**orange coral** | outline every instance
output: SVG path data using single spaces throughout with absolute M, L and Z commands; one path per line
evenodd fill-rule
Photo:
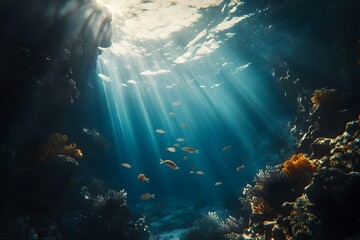
M 63 145 L 68 141 L 68 139 L 67 135 L 63 135 L 58 133 L 52 133 L 48 138 L 46 142 L 41 147 L 39 152 L 35 157 L 37 160 L 42 161 L 52 158 L 58 155 L 65 155 L 69 156 L 73 158 L 81 158 L 83 155 L 80 149 L 77 149 L 75 143 L 67 145 Z
M 315 172 L 317 168 L 316 167 L 309 159 L 304 156 L 304 154 L 300 153 L 300 154 L 291 156 L 291 159 L 287 160 L 283 165 L 282 172 L 286 173 L 289 176 L 296 180 L 300 185 L 304 185 L 305 186 L 310 183 L 311 178 L 313 173 Z
M 257 197 L 253 197 L 251 202 L 250 203 L 252 211 L 252 214 L 262 214 L 266 213 L 271 212 L 272 209 L 271 209 L 269 205 L 266 201 L 262 199 Z
M 313 104 L 313 109 L 320 107 L 334 108 L 338 107 L 339 103 L 339 97 L 340 97 L 338 93 L 335 89 L 321 89 L 319 90 L 315 90 L 312 97 L 311 96 L 311 100 Z

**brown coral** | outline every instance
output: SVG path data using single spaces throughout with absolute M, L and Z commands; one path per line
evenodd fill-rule
M 283 164 L 282 172 L 286 173 L 289 176 L 295 180 L 300 185 L 305 186 L 310 183 L 312 175 L 316 170 L 317 169 L 315 165 L 307 158 L 305 157 L 303 153 L 299 153 L 301 154 L 294 155 L 288 160 Z
M 63 135 L 58 133 L 54 133 L 49 136 L 47 140 L 40 148 L 39 152 L 35 157 L 37 160 L 42 161 L 52 158 L 58 155 L 65 155 L 69 156 L 73 158 L 81 158 L 83 155 L 81 151 L 82 150 L 75 148 L 77 147 L 75 143 L 67 145 L 64 144 L 68 141 L 68 139 L 67 135 Z
M 337 90 L 335 89 L 317 89 L 319 90 L 315 90 L 312 97 L 311 96 L 311 100 L 313 104 L 313 109 L 315 109 L 319 107 L 334 108 L 338 108 L 340 104 L 340 96 Z

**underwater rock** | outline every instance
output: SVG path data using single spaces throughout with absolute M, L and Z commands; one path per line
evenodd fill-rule
M 310 155 L 314 158 L 320 159 L 321 158 L 330 154 L 330 150 L 332 149 L 331 144 L 331 139 L 329 138 L 317 138 L 311 145 L 312 154 Z
M 360 173 L 356 172 L 344 173 L 335 168 L 322 168 L 314 176 L 314 181 L 306 188 L 306 193 L 311 203 L 315 204 L 317 215 L 323 221 L 324 229 L 324 237 L 333 239 L 342 238 L 358 233 L 358 227 L 360 223 L 359 218 L 352 213 L 360 211 Z

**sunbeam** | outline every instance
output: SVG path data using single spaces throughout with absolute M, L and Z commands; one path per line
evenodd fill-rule
M 219 199 L 221 194 L 213 190 L 213 183 L 220 181 L 227 183 L 228 192 L 239 192 L 239 181 L 232 179 L 242 179 L 236 169 L 242 163 L 241 156 L 254 155 L 259 139 L 259 129 L 268 127 L 274 124 L 271 113 L 267 111 L 269 105 L 277 104 L 266 95 L 266 85 L 260 84 L 260 80 L 251 66 L 251 62 L 233 56 L 232 50 L 224 44 L 236 35 L 230 31 L 246 19 L 252 17 L 255 13 L 240 16 L 235 14 L 234 8 L 241 8 L 242 3 L 235 1 L 226 4 L 221 1 L 141 1 L 100 1 L 113 13 L 113 45 L 108 48 L 103 48 L 98 63 L 99 77 L 105 93 L 117 147 L 119 162 L 130 162 L 134 168 L 122 175 L 122 184 L 129 187 L 129 196 L 138 197 L 145 188 L 133 189 L 129 186 L 136 186 L 136 173 L 145 172 L 150 178 L 150 184 L 146 187 L 165 195 L 176 192 L 183 194 L 198 189 L 198 194 L 214 200 Z M 159 164 L 159 159 L 171 159 L 180 167 L 176 172 Z M 189 153 L 181 149 L 184 147 L 192 147 L 200 151 L 197 153 Z M 166 148 L 175 146 L 175 152 L 169 152 Z M 223 151 L 224 146 L 231 146 L 231 151 Z M 156 129 L 164 130 L 164 134 L 156 133 Z M 197 175 L 196 171 L 203 171 L 205 175 Z

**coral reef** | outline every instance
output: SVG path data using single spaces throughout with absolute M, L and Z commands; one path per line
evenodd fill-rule
M 316 170 L 316 168 L 314 164 L 307 158 L 301 153 L 298 154 L 293 156 L 288 160 L 283 163 L 283 165 L 282 172 L 286 173 L 288 176 L 292 178 L 297 185 L 299 185 L 298 188 L 302 188 L 309 184 L 311 180 L 312 176 L 312 175 Z
M 255 187 L 248 186 L 244 189 L 245 201 L 251 205 L 253 211 L 249 223 L 249 228 L 244 230 L 243 236 L 248 238 L 271 239 L 293 239 L 297 240 L 310 239 L 344 239 L 359 236 L 358 228 L 360 221 L 354 212 L 360 212 L 360 176 L 359 167 L 360 153 L 359 149 L 360 133 L 359 121 L 353 121 L 346 124 L 345 132 L 334 138 L 318 138 L 312 144 L 312 156 L 317 156 L 321 158 L 307 159 L 303 153 L 295 155 L 289 160 L 284 163 L 281 173 L 286 175 L 292 185 L 293 192 L 288 190 L 292 197 L 282 193 L 286 190 L 279 180 L 269 180 L 269 178 L 279 179 L 279 168 L 271 167 L 260 171 L 254 179 Z M 277 189 L 275 194 L 267 189 Z M 274 184 L 271 188 L 266 184 Z
M 327 108 L 336 109 L 340 108 L 341 104 L 341 98 L 339 92 L 335 89 L 319 89 L 314 91 L 313 95 L 310 100 L 313 104 L 312 108 L 314 109 L 319 108 Z
M 244 228 L 244 222 L 242 218 L 238 219 L 229 215 L 226 219 L 221 219 L 216 212 L 209 212 L 207 215 L 195 221 L 193 226 L 191 230 L 182 238 L 185 240 L 206 240 L 204 239 L 223 240 L 228 239 L 235 240 L 239 240 L 243 239 L 242 236 L 242 232 Z
M 267 166 L 265 170 L 260 170 L 257 174 L 254 179 L 254 187 L 248 184 L 244 189 L 243 193 L 245 197 L 241 200 L 247 205 L 250 205 L 253 213 L 254 214 L 258 215 L 275 212 L 278 212 L 281 208 L 283 202 L 288 201 L 294 200 L 296 197 L 296 192 L 293 190 L 295 186 L 293 179 L 282 171 L 280 166 L 273 167 Z
M 81 208 L 75 214 L 73 211 L 66 213 L 61 217 L 60 228 L 62 233 L 66 239 L 112 239 L 116 238 L 121 239 L 148 239 L 149 235 L 148 228 L 145 223 L 145 217 L 132 215 L 127 205 L 127 193 L 123 190 L 117 191 L 107 188 L 104 182 L 95 179 L 88 187 L 84 185 L 81 189 L 81 197 L 83 204 Z M 77 233 L 72 230 L 77 228 Z
M 68 140 L 68 136 L 57 133 L 54 133 L 49 136 L 47 140 L 41 147 L 38 154 L 34 157 L 38 160 L 41 161 L 45 161 L 50 159 L 58 155 L 64 155 L 69 156 L 69 157 L 78 159 L 83 157 L 83 155 L 80 149 L 77 149 L 77 147 L 75 143 L 69 144 L 70 145 L 65 145 L 65 144 Z

